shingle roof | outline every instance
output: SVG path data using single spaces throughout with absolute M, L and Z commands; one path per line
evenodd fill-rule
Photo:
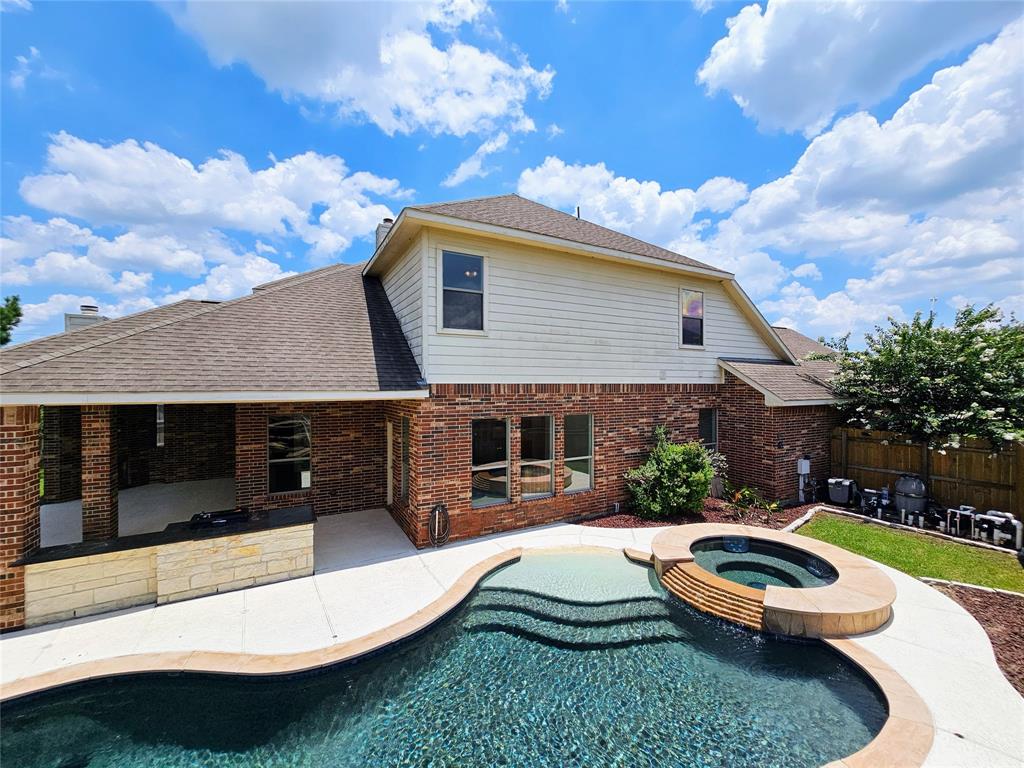
M 663 248 L 601 226 L 514 194 L 509 194 L 452 202 L 414 206 L 409 206 L 410 209 L 548 236 L 596 247 L 604 248 L 728 274 L 722 270 Z
M 143 313 L 56 337 L 31 342 L 0 352 L 0 387 L 7 393 L 298 391 L 374 391 L 418 389 L 419 370 L 379 280 L 361 275 L 361 265 L 337 265 L 257 290 L 249 296 L 215 305 L 163 307 L 166 322 L 151 323 L 154 313 Z M 181 312 L 183 316 L 170 319 L 171 312 Z M 122 329 L 115 335 L 102 332 Z
M 799 362 L 796 366 L 780 361 L 747 360 L 723 358 L 723 362 L 764 391 L 769 392 L 780 400 L 788 402 L 815 400 L 833 400 L 834 396 L 828 384 L 836 369 L 835 363 L 827 360 L 809 360 L 803 359 L 812 352 L 829 353 L 830 349 L 792 329 L 775 327 L 777 333 Z

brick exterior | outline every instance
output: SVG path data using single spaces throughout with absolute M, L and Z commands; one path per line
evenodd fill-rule
M 837 411 L 830 406 L 765 407 L 763 395 L 727 372 L 721 391 L 721 409 L 719 417 L 719 444 L 730 465 L 729 476 L 733 485 L 749 485 L 757 488 L 771 499 L 794 501 L 798 496 L 797 460 L 805 455 L 811 455 L 811 476 L 821 489 L 830 471 L 830 437 L 832 429 L 841 422 Z
M 236 504 L 238 508 L 259 511 L 310 503 L 316 515 L 384 507 L 386 499 L 385 472 L 385 403 L 370 402 L 251 404 L 237 404 L 235 418 Z M 302 414 L 310 418 L 312 435 L 311 488 L 296 492 L 270 494 L 268 488 L 268 417 L 272 415 Z
M 175 483 L 233 476 L 235 459 L 234 440 L 235 427 L 234 420 L 235 406 L 230 404 L 182 405 L 167 404 L 164 408 L 164 446 L 156 447 L 156 405 L 116 407 L 118 438 L 119 487 L 124 488 L 153 483 Z
M 609 511 L 613 503 L 627 500 L 623 472 L 642 462 L 650 448 L 655 425 L 665 425 L 674 440 L 698 439 L 698 409 L 718 407 L 717 385 L 435 385 L 429 399 L 403 407 L 414 410 L 413 425 L 414 477 L 409 505 L 392 504 L 392 514 L 417 546 L 428 544 L 427 524 L 432 507 L 437 503 L 446 503 L 451 521 L 451 540 L 455 540 Z M 475 509 L 471 505 L 471 422 L 480 418 L 506 418 L 510 420 L 510 503 Z M 523 500 L 519 484 L 520 416 L 553 415 L 555 434 L 555 494 L 548 498 Z M 593 416 L 594 462 L 594 489 L 580 493 L 563 495 L 562 458 L 565 414 L 589 414 Z
M 113 407 L 96 405 L 81 407 L 82 454 L 82 521 L 83 541 L 100 540 L 118 537 L 118 491 L 117 434 Z
M 43 504 L 57 503 L 81 498 L 81 417 L 79 408 L 72 406 L 47 406 L 42 408 L 42 466 L 44 474 L 44 489 Z
M 24 624 L 24 567 L 10 565 L 23 556 L 36 550 L 39 545 L 39 484 L 40 441 L 39 408 L 34 406 L 5 406 L 0 409 L 0 534 L 0 631 L 17 628 Z

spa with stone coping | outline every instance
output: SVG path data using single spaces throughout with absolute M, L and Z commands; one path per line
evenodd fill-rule
M 878 629 L 890 619 L 897 590 L 891 579 L 869 560 L 829 544 L 790 533 L 741 525 L 719 524 L 694 524 L 669 528 L 656 536 L 652 542 L 653 560 L 658 576 L 666 588 L 681 599 L 702 611 L 758 631 L 808 638 L 833 638 L 859 634 Z M 754 586 L 721 576 L 744 561 L 758 546 L 785 559 L 790 551 L 804 557 L 810 566 L 805 585 L 797 584 L 788 573 L 757 561 L 751 564 L 766 574 L 763 578 L 781 583 L 752 582 Z M 737 552 L 732 563 L 723 563 L 716 573 L 704 567 L 699 562 L 708 542 L 722 540 L 727 552 L 731 541 L 736 545 Z M 773 572 L 782 578 L 772 579 Z M 778 564 L 787 565 L 781 558 Z

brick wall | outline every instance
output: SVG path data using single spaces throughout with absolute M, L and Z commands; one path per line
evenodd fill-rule
M 81 406 L 82 454 L 82 527 L 84 541 L 116 538 L 118 534 L 118 493 L 117 434 L 113 407 L 107 405 Z
M 423 460 L 421 449 L 422 442 L 418 437 L 423 421 L 418 417 L 423 401 L 419 400 L 388 401 L 384 407 L 384 417 L 392 426 L 392 441 L 390 447 L 393 460 L 391 470 L 393 497 L 388 509 L 392 516 L 411 538 L 419 526 L 415 501 L 420 497 L 420 467 Z M 401 490 L 402 472 L 402 417 L 409 419 L 410 428 L 409 451 L 409 486 L 407 495 L 403 497 Z
M 386 499 L 385 472 L 385 403 L 371 402 L 325 403 L 237 404 L 235 418 L 236 506 L 252 510 L 268 510 L 309 503 L 318 515 L 384 507 Z M 270 415 L 306 414 L 310 419 L 312 436 L 311 487 L 302 491 L 270 494 L 268 488 L 267 460 L 268 454 L 268 419 Z
M 815 406 L 765 407 L 763 395 L 727 372 L 722 388 L 719 427 L 720 449 L 728 457 L 730 481 L 735 485 L 747 485 L 757 488 L 770 498 L 786 501 L 796 500 L 798 494 L 797 459 L 809 454 L 812 459 L 811 475 L 820 486 L 827 477 L 830 470 L 830 432 L 840 421 L 835 409 L 829 406 Z
M 234 445 L 234 405 L 213 404 L 187 405 L 164 405 L 164 447 L 156 446 L 156 405 L 117 407 L 119 463 L 119 487 L 123 488 L 152 483 L 175 483 L 233 476 L 235 456 Z
M 393 509 L 393 514 L 417 547 L 428 544 L 427 525 L 431 508 L 437 503 L 446 503 L 451 520 L 451 536 L 454 540 L 609 511 L 613 503 L 627 501 L 623 472 L 643 461 L 651 447 L 654 427 L 664 424 L 673 440 L 686 441 L 698 438 L 698 409 L 718 406 L 717 385 L 434 385 L 430 399 L 420 402 L 414 416 L 414 461 L 416 468 L 411 509 Z M 510 503 L 474 509 L 471 505 L 471 422 L 479 418 L 510 418 Z M 519 485 L 520 416 L 553 415 L 555 436 L 555 494 L 550 498 L 523 500 Z M 594 460 L 593 490 L 563 495 L 562 458 L 565 414 L 589 414 L 593 416 Z
M 73 406 L 47 406 L 42 409 L 42 450 L 41 459 L 44 476 L 44 496 L 41 503 L 47 504 L 79 499 L 81 495 L 81 423 L 80 408 Z
M 0 409 L 0 631 L 21 627 L 24 622 L 25 597 L 24 567 L 10 565 L 24 555 L 32 552 L 39 547 L 39 477 L 40 445 L 39 408 L 32 406 L 5 406 Z

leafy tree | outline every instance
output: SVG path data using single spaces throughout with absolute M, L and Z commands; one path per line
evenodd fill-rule
M 701 510 L 709 492 L 714 472 L 706 449 L 698 443 L 675 444 L 670 442 L 663 427 L 655 429 L 655 445 L 647 459 L 641 466 L 626 472 L 625 476 L 637 515 L 650 519 L 661 519 L 678 514 L 694 513 Z
M 908 435 L 933 447 L 958 445 L 962 436 L 985 438 L 997 449 L 1007 440 L 1018 440 L 1024 436 L 1024 326 L 1012 316 L 1005 323 L 999 309 L 990 305 L 980 310 L 970 306 L 959 311 L 952 326 L 938 326 L 932 313 L 926 319 L 918 312 L 910 322 L 889 321 L 889 328 L 876 327 L 875 333 L 866 335 L 866 350 L 849 352 L 838 358 L 838 372 L 832 383 L 849 423 L 867 429 L 886 430 Z
M 19 296 L 14 295 L 5 297 L 0 307 L 0 346 L 8 344 L 11 340 L 12 332 L 15 327 L 20 323 L 22 315 Z
M 843 354 L 849 352 L 849 340 L 852 332 L 847 332 L 845 335 L 836 337 L 834 336 L 827 339 L 823 336 L 819 336 L 817 341 L 823 345 L 828 347 L 836 352 Z

